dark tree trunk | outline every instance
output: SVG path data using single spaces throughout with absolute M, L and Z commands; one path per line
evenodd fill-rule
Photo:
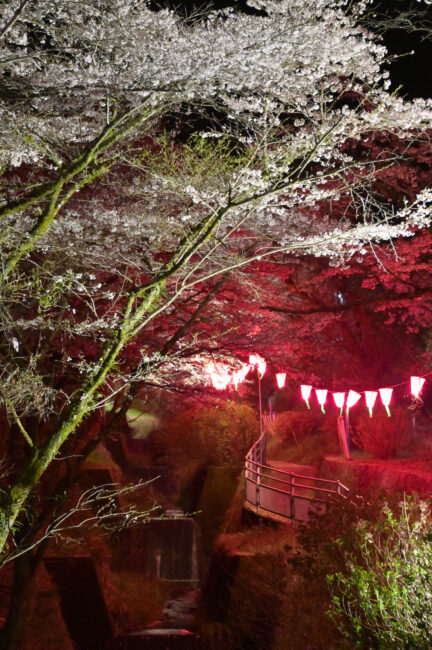
M 29 552 L 17 558 L 14 562 L 14 569 L 13 580 L 9 610 L 5 625 L 1 631 L 0 644 L 1 650 L 22 650 L 24 637 L 27 626 L 27 622 L 31 609 L 34 584 L 34 576 L 40 560 L 37 555 L 35 556 Z
M 10 604 L 5 626 L 0 630 L 0 650 L 22 650 L 34 593 L 34 579 L 36 571 L 40 564 L 48 541 L 44 540 L 36 546 L 36 550 L 24 552 L 23 555 L 14 560 L 14 570 Z M 33 523 L 32 529 L 28 530 L 24 525 L 25 543 L 30 545 L 47 522 L 63 507 L 70 488 L 76 481 L 83 463 L 87 457 L 98 445 L 102 437 L 99 422 L 98 431 L 91 437 L 80 451 L 78 460 L 71 466 L 67 465 L 65 473 L 48 499 L 45 506 Z M 111 427 L 123 418 L 128 406 L 128 400 L 126 400 L 120 412 L 115 415 L 102 432 L 109 435 Z M 20 536 L 16 535 L 16 542 L 19 547 Z

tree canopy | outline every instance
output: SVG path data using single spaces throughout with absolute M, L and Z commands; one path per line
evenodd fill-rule
M 108 402 L 130 398 L 140 383 L 158 384 L 167 374 L 192 381 L 200 377 L 204 361 L 217 350 L 220 335 L 238 324 L 239 332 L 245 331 L 248 305 L 278 300 L 284 275 L 290 280 L 303 259 L 329 265 L 326 275 L 360 257 L 370 268 L 378 247 L 416 241 L 430 224 L 432 195 L 429 170 L 412 182 L 407 179 L 414 150 L 428 156 L 432 102 L 423 100 L 406 101 L 388 90 L 384 46 L 360 22 L 367 3 L 350 6 L 342 0 L 293 0 L 249 4 L 265 15 L 249 15 L 226 10 L 183 20 L 170 10 L 154 11 L 142 0 L 82 2 L 20 1 L 4 5 L 0 57 L 3 73 L 0 85 L 2 320 L 2 401 L 14 435 L 23 435 L 27 448 L 2 491 L 0 549 L 4 548 L 28 499 L 57 454 L 89 414 L 100 414 Z M 381 188 L 401 176 L 395 200 Z M 203 333 L 203 314 L 212 309 L 211 330 Z M 272 277 L 275 266 L 286 269 Z M 420 277 L 417 291 L 426 289 Z

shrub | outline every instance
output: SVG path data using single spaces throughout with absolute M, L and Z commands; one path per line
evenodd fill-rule
M 344 548 L 354 549 L 353 532 L 360 520 L 376 521 L 384 504 L 388 502 L 387 495 L 374 494 L 374 498 L 370 501 L 358 494 L 328 502 L 325 514 L 310 513 L 310 521 L 297 523 L 297 551 L 291 562 L 297 573 L 304 578 L 317 584 L 324 595 L 328 592 L 326 588 L 326 576 L 330 573 L 335 573 L 343 569 L 345 560 L 341 550 L 339 540 L 344 538 Z M 391 495 L 397 504 L 399 496 Z
M 323 605 L 337 630 L 349 641 L 349 648 L 355 647 L 394 650 L 413 648 L 425 650 L 432 647 L 432 520 L 429 508 L 416 497 L 406 497 L 400 502 L 400 495 L 375 495 L 371 502 L 358 495 L 330 504 L 325 515 L 312 517 L 310 522 L 299 525 L 297 529 L 297 553 L 291 560 L 295 573 L 304 584 L 314 585 L 313 593 L 320 593 Z M 317 614 L 321 608 L 315 605 Z
M 329 612 L 330 616 L 344 636 L 354 642 L 357 647 L 399 649 L 417 648 L 425 650 L 432 647 L 432 549 L 431 545 L 432 527 L 430 512 L 426 504 L 407 497 L 397 508 L 385 504 L 375 521 L 359 520 L 346 536 L 337 540 L 343 560 L 343 569 L 328 576 L 328 581 L 332 595 Z
M 319 431 L 323 423 L 323 416 L 319 413 L 313 413 L 310 411 L 293 411 L 284 411 L 277 415 L 271 426 L 271 433 L 283 442 L 288 443 L 295 442 L 298 446 L 308 436 Z
M 354 443 L 362 449 L 373 456 L 381 459 L 385 459 L 395 455 L 407 449 L 412 442 L 413 438 L 411 417 L 408 411 L 401 407 L 395 407 L 390 418 L 384 411 L 378 411 L 371 419 L 368 414 L 360 416 L 355 426 L 351 427 L 351 434 Z
M 336 418 L 304 410 L 306 411 L 288 411 L 277 415 L 275 420 L 272 424 L 267 441 L 267 457 L 283 461 L 294 463 L 314 465 L 318 468 L 326 455 L 337 454 L 339 449 Z
M 211 406 L 199 404 L 190 405 L 179 411 L 161 428 L 152 434 L 152 440 L 158 452 L 160 462 L 172 466 L 180 478 L 192 478 L 200 468 L 204 469 L 209 466 L 234 466 L 240 469 L 243 465 L 245 455 L 259 435 L 259 425 L 254 412 L 249 406 L 232 402 Z

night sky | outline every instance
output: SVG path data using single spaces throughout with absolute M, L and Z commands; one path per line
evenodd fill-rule
M 418 33 L 407 33 L 402 30 L 391 30 L 384 35 L 384 42 L 390 53 L 396 55 L 403 55 L 412 51 L 415 53 L 403 56 L 389 65 L 390 76 L 393 90 L 402 85 L 401 93 L 408 98 L 420 97 L 427 98 L 432 98 L 432 5 L 430 11 L 430 34 L 429 39 L 424 39 L 424 34 Z M 388 11 L 407 10 L 410 6 L 419 7 L 419 3 L 396 0 L 386 0 L 379 3 L 382 12 Z

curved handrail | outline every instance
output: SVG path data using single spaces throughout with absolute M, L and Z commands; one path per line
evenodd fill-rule
M 267 464 L 265 452 L 265 434 L 262 434 L 248 452 L 245 458 L 245 501 L 248 507 L 253 507 L 257 513 L 265 514 L 290 519 L 306 519 L 309 510 L 320 509 L 328 501 L 324 498 L 334 494 L 345 498 L 350 490 L 338 480 L 304 475 L 277 468 Z M 309 502 L 309 507 L 301 506 L 301 502 Z M 300 503 L 301 508 L 297 508 L 297 517 L 296 508 Z

